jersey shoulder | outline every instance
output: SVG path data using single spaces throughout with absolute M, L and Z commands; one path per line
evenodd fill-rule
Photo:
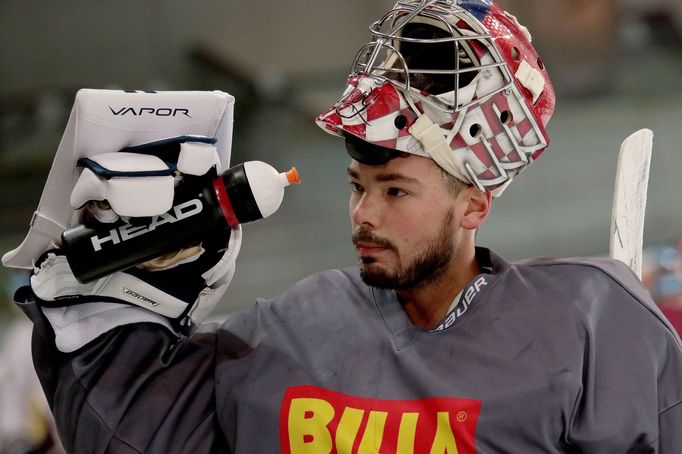
M 257 304 L 262 310 L 295 313 L 305 312 L 310 313 L 323 313 L 331 316 L 340 315 L 351 307 L 367 307 L 371 306 L 372 297 L 370 288 L 361 281 L 358 266 L 340 269 L 334 269 L 318 272 L 302 279 L 283 292 L 271 299 L 258 299 Z
M 312 300 L 316 300 L 325 295 L 342 294 L 365 294 L 369 293 L 369 288 L 364 284 L 360 278 L 358 267 L 349 267 L 341 269 L 332 269 L 318 272 L 301 279 L 286 290 L 275 297 L 271 300 L 280 302 L 288 300 L 297 300 L 301 299 Z
M 558 275 L 570 281 L 573 275 L 583 277 L 587 275 L 594 279 L 604 279 L 610 281 L 615 285 L 624 288 L 638 296 L 648 299 L 648 293 L 632 270 L 621 261 L 609 258 L 599 257 L 567 257 L 563 258 L 545 257 L 538 257 L 513 263 L 513 266 L 519 269 L 543 269 Z
M 518 262 L 511 265 L 523 276 L 537 276 L 563 289 L 567 295 L 583 295 L 590 294 L 593 298 L 581 298 L 582 310 L 591 311 L 597 307 L 607 313 L 611 311 L 631 310 L 645 314 L 639 319 L 644 323 L 658 326 L 663 325 L 679 339 L 675 331 L 651 298 L 650 294 L 636 275 L 625 263 L 614 259 L 598 257 L 581 257 L 559 258 L 539 257 Z
M 221 326 L 221 330 L 241 339 L 247 339 L 250 345 L 255 345 L 263 335 L 273 335 L 274 332 L 299 331 L 310 328 L 311 323 L 327 324 L 332 323 L 340 324 L 367 314 L 373 311 L 371 291 L 361 281 L 358 270 L 353 268 L 322 271 L 303 278 L 281 293 L 271 298 L 257 298 L 256 303 L 246 307 L 230 315 Z

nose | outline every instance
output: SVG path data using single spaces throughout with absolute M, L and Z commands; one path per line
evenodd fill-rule
M 354 225 L 370 227 L 370 228 L 375 229 L 379 227 L 382 213 L 382 209 L 380 201 L 372 197 L 367 191 L 361 194 L 352 194 L 350 201 L 349 208 L 351 219 Z

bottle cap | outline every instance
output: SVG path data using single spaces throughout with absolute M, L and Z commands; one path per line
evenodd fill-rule
M 285 172 L 286 177 L 288 182 L 291 184 L 300 184 L 301 181 L 300 176 L 296 168 L 292 167 L 289 171 Z

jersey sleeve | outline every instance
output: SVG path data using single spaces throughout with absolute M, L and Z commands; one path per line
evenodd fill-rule
M 659 416 L 659 425 L 660 435 L 657 443 L 659 450 L 658 452 L 665 454 L 678 452 L 682 446 L 682 402 L 678 402 L 669 408 L 663 410 Z M 682 388 L 682 376 L 678 376 L 678 386 Z
M 56 421 L 61 441 L 68 452 L 89 453 L 137 453 L 150 452 L 177 453 L 200 452 L 229 452 L 217 424 L 214 385 L 216 330 L 201 331 L 190 338 L 179 340 L 160 325 L 147 323 L 122 326 L 106 333 L 75 352 L 67 354 L 56 349 L 51 327 L 36 302 L 26 301 L 18 304 L 34 323 L 32 347 L 35 366 Z
M 593 300 L 582 305 L 584 342 L 582 386 L 570 422 L 569 445 L 577 447 L 582 452 L 600 453 L 623 452 L 653 452 L 665 454 L 679 452 L 682 441 L 682 348 L 679 337 L 655 306 L 642 286 L 626 267 L 617 263 L 609 263 L 594 274 L 589 283 L 593 293 Z

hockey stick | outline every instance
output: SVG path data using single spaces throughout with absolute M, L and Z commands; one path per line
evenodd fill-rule
M 641 268 L 643 237 L 643 231 L 653 136 L 653 132 L 648 129 L 642 129 L 628 136 L 621 145 L 617 166 L 613 200 L 610 233 L 610 257 L 623 261 L 641 278 Z

